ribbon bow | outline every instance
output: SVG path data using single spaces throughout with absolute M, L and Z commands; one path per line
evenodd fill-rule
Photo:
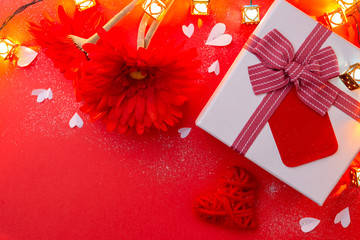
M 257 56 L 262 63 L 248 67 L 250 80 L 255 94 L 261 94 L 279 90 L 291 84 L 295 86 L 299 99 L 305 104 L 323 116 L 333 104 L 338 94 L 333 88 L 328 86 L 329 80 L 339 75 L 339 69 L 336 54 L 330 46 L 319 50 L 323 42 L 321 38 L 325 38 L 326 32 L 315 39 L 314 35 L 305 41 L 296 54 L 292 45 L 278 30 L 274 29 L 261 39 L 255 36 L 251 36 L 251 42 L 247 47 L 253 54 Z
M 255 94 L 260 94 L 267 93 L 259 105 L 244 126 L 233 143 L 232 148 L 244 155 L 248 150 L 261 131 L 282 101 L 290 91 L 293 86 L 295 86 L 299 99 L 319 114 L 324 115 L 332 105 L 333 105 L 356 120 L 360 122 L 360 103 L 356 100 L 329 82 L 329 80 L 339 75 L 339 69 L 336 55 L 331 47 L 320 48 L 332 32 L 320 24 L 317 24 L 296 53 L 289 41 L 275 29 L 270 32 L 262 39 L 254 35 L 251 36 L 245 48 L 252 53 L 257 56 L 261 63 L 248 67 L 249 75 L 252 87 Z

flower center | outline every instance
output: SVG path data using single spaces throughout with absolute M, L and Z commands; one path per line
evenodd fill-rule
M 132 79 L 138 80 L 142 80 L 146 78 L 148 76 L 147 72 L 133 71 L 134 72 L 130 72 L 129 75 Z

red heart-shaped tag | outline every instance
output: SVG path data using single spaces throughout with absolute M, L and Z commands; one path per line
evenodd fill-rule
M 195 212 L 199 217 L 211 222 L 231 227 L 234 227 L 244 229 L 252 228 L 256 227 L 255 215 L 255 211 L 254 207 L 255 203 L 255 184 L 252 180 L 250 174 L 243 169 L 236 166 L 233 166 L 227 170 L 226 175 L 221 179 L 221 183 L 217 191 L 206 193 L 200 196 L 195 200 L 194 209 Z

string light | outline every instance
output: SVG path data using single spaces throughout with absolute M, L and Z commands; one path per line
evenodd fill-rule
M 4 37 L 0 39 L 0 56 L 6 60 L 12 60 L 14 57 L 16 52 L 20 45 L 21 44 L 16 43 L 12 40 L 6 37 Z M 33 1 L 18 8 L 11 16 L 7 17 L 3 23 L 0 28 L 0 31 L 6 27 L 7 25 L 15 16 L 23 11 L 30 6 L 42 1 L 44 0 L 33 0 Z
M 352 184 L 358 187 L 360 187 L 360 168 L 356 167 L 351 167 L 350 171 Z
M 347 18 L 345 14 L 343 9 L 340 7 L 335 10 L 329 13 L 325 13 L 324 18 L 328 26 L 332 29 L 339 26 L 343 25 L 347 23 Z
M 192 0 L 191 7 L 191 14 L 194 15 L 209 15 L 210 11 L 210 5 L 209 7 L 210 0 Z
M 354 7 L 354 5 L 358 3 L 358 0 L 337 0 L 337 2 L 342 8 L 345 12 L 350 9 Z
M 149 15 L 156 20 L 159 20 L 162 16 L 166 10 L 166 6 L 162 1 L 158 0 L 146 0 L 142 6 L 144 11 Z
M 242 8 L 242 24 L 258 24 L 260 21 L 260 8 L 258 5 L 254 5 L 252 4 L 252 0 L 250 0 L 250 5 L 247 5 Z
M 343 74 L 339 76 L 342 81 L 346 86 L 349 90 L 354 90 L 359 88 L 360 87 L 358 83 L 360 82 L 360 64 L 358 63 L 351 65 L 347 71 Z
M 4 60 L 8 60 L 13 58 L 19 46 L 19 44 L 17 44 L 8 38 L 4 38 L 0 39 L 0 55 Z

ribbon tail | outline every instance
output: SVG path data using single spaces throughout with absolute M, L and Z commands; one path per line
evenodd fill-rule
M 234 150 L 243 155 L 245 155 L 249 149 L 252 144 L 260 133 L 261 131 L 267 123 L 270 118 L 286 96 L 290 91 L 293 85 L 289 85 L 285 87 L 285 88 L 271 92 L 267 94 L 254 112 L 245 125 L 240 133 L 237 137 L 232 146 Z
M 359 102 L 347 94 L 340 90 L 336 99 L 335 100 L 333 105 L 357 121 L 360 122 L 360 102 Z M 332 88 L 337 89 L 338 91 L 338 88 L 336 86 L 332 85 Z

